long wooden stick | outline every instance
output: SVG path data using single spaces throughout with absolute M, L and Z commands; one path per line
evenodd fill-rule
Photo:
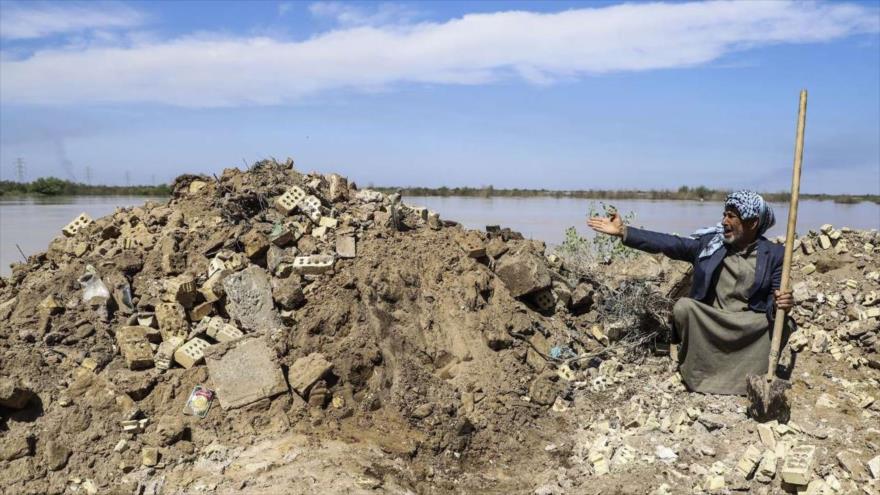
M 798 120 L 797 127 L 790 202 L 785 244 L 783 267 L 780 291 L 784 293 L 789 290 L 792 255 L 796 224 L 803 151 L 807 98 L 807 92 L 804 88 L 800 94 Z M 785 325 L 786 315 L 785 311 L 777 309 L 774 324 L 768 365 L 767 380 L 774 379 L 778 362 L 783 330 Z

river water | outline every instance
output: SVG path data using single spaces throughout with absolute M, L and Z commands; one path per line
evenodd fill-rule
M 459 221 L 468 228 L 484 229 L 486 225 L 498 225 L 522 232 L 527 237 L 544 240 L 550 245 L 562 242 L 566 228 L 573 226 L 584 236 L 590 235 L 584 221 L 591 206 L 599 208 L 599 200 L 539 197 L 527 198 L 406 197 L 404 203 L 415 206 L 424 206 L 439 213 L 442 218 Z M 9 264 L 22 259 L 15 244 L 27 255 L 43 251 L 64 226 L 82 211 L 96 218 L 112 213 L 118 207 L 139 205 L 149 200 L 164 202 L 167 198 L 115 196 L 38 198 L 34 197 L 0 198 L 0 276 L 10 274 Z M 617 200 L 610 202 L 622 213 L 635 212 L 634 225 L 665 232 L 687 233 L 720 221 L 722 207 L 716 202 L 652 200 Z M 873 203 L 844 204 L 812 200 L 800 202 L 798 212 L 798 231 L 804 232 L 826 223 L 860 229 L 880 228 L 880 205 Z M 784 235 L 788 204 L 773 204 L 778 224 L 768 232 L 768 236 Z

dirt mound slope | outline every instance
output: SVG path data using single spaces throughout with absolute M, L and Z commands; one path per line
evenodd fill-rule
M 180 176 L 168 203 L 123 209 L 98 220 L 82 218 L 0 284 L 0 484 L 10 493 L 472 493 L 647 493 L 654 490 L 702 489 L 726 475 L 728 489 L 743 449 L 755 442 L 754 423 L 745 417 L 742 399 L 686 395 L 667 359 L 632 350 L 653 348 L 654 340 L 633 338 L 663 334 L 670 295 L 681 293 L 687 267 L 647 255 L 582 276 L 539 243 L 502 228 L 470 231 L 427 210 L 405 204 L 399 196 L 359 189 L 339 175 L 304 174 L 270 159 L 246 171 L 227 169 L 220 177 Z M 803 329 L 792 341 L 793 350 L 816 353 L 803 370 L 809 374 L 826 357 L 834 363 L 819 378 L 793 379 L 799 400 L 817 401 L 816 382 L 846 384 L 846 396 L 822 397 L 837 404 L 854 397 L 859 409 L 837 408 L 842 432 L 878 415 L 868 385 L 876 385 L 878 259 L 876 233 L 829 229 L 803 237 L 799 247 L 796 294 L 803 303 L 794 315 Z M 795 407 L 793 417 L 800 434 L 824 419 Z M 738 486 L 758 489 L 781 486 L 778 476 L 766 485 L 749 472 Z M 624 294 L 638 318 L 618 318 Z M 874 433 L 865 433 L 859 458 L 866 462 Z M 837 473 L 845 484 L 844 473 L 817 467 L 819 477 Z M 661 303 L 647 312 L 635 298 Z

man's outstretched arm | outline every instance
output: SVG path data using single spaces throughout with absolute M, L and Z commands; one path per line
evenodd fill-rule
M 694 262 L 701 248 L 700 242 L 695 239 L 666 234 L 625 226 L 616 212 L 610 217 L 592 217 L 588 219 L 587 225 L 597 232 L 622 238 L 624 245 L 632 248 L 651 253 L 661 253 L 675 260 Z

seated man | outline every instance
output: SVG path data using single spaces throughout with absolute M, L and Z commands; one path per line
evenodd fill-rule
M 693 391 L 720 394 L 745 395 L 747 375 L 767 373 L 771 331 L 777 307 L 788 313 L 794 302 L 790 291 L 780 294 L 784 247 L 770 242 L 762 235 L 776 222 L 772 210 L 759 194 L 750 191 L 739 191 L 729 195 L 726 201 L 722 222 L 715 227 L 696 232 L 692 239 L 625 226 L 617 213 L 608 218 L 596 217 L 588 219 L 587 225 L 598 232 L 623 238 L 623 245 L 651 253 L 661 253 L 673 259 L 692 263 L 694 267 L 693 280 L 689 297 L 678 300 L 673 308 L 674 328 L 673 342 L 680 342 L 679 368 L 686 385 Z

